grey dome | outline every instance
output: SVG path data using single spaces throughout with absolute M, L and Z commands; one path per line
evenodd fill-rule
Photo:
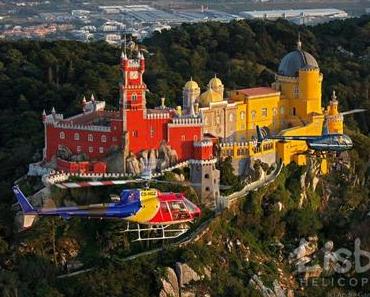
M 300 49 L 291 52 L 284 56 L 280 63 L 278 70 L 278 74 L 284 76 L 296 77 L 297 76 L 300 69 L 305 68 L 319 68 L 318 64 L 315 58 L 310 54 Z

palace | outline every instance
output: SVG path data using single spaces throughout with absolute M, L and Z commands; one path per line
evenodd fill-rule
M 198 164 L 209 164 L 209 168 L 204 170 L 218 178 L 213 160 L 230 156 L 239 175 L 246 172 L 255 159 L 259 159 L 270 164 L 280 159 L 285 164 L 295 162 L 299 165 L 306 164 L 307 143 L 300 141 L 279 142 L 275 141 L 267 141 L 258 149 L 254 139 L 256 125 L 268 127 L 271 132 L 283 135 L 321 135 L 325 112 L 331 115 L 328 125 L 331 133 L 343 131 L 342 119 L 338 112 L 338 103 L 334 95 L 328 110 L 322 109 L 321 92 L 323 76 L 314 57 L 303 49 L 299 40 L 296 49 L 284 56 L 280 63 L 275 81 L 270 87 L 247 88 L 229 91 L 227 97 L 221 80 L 216 76 L 210 80 L 206 90 L 202 93 L 198 84 L 191 79 L 184 85 L 182 106 L 175 108 L 166 107 L 164 97 L 160 106 L 154 109 L 146 108 L 146 94 L 147 88 L 143 80 L 143 74 L 145 70 L 145 57 L 140 51 L 135 58 L 128 57 L 126 53 L 122 53 L 120 67 L 122 74 L 122 80 L 120 84 L 120 99 L 118 112 L 105 110 L 105 102 L 96 100 L 93 95 L 89 101 L 82 99 L 82 113 L 66 119 L 53 109 L 51 114 L 42 113 L 45 132 L 44 162 L 61 170 L 70 171 L 114 171 L 105 160 L 114 152 L 119 152 L 123 160 L 120 171 L 138 174 L 143 167 L 143 162 L 157 162 L 152 168 L 162 168 L 181 161 L 189 160 Z M 204 177 L 194 173 L 198 182 L 204 183 Z M 207 186 L 208 191 L 215 185 Z

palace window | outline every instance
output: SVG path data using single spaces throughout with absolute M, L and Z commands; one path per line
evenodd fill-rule
M 204 124 L 207 125 L 208 125 L 208 118 L 206 115 L 204 118 Z
M 60 139 L 65 139 L 65 134 L 62 130 L 62 133 L 61 131 L 59 135 Z
M 294 106 L 292 110 L 292 115 L 295 116 L 296 114 L 296 109 Z
M 79 153 L 81 152 L 81 146 L 77 146 L 76 150 L 78 154 Z
M 299 90 L 298 86 L 295 86 L 293 89 L 293 95 L 296 97 L 300 96 L 299 95 Z
M 107 143 L 107 139 L 106 135 L 102 135 L 101 138 L 101 142 L 105 143 L 106 141 Z
M 262 108 L 261 111 L 263 117 L 267 117 L 268 110 L 266 109 L 268 108 Z
M 100 154 L 104 153 L 104 148 L 103 147 L 99 147 L 99 153 L 102 153 Z
M 277 109 L 275 108 L 273 108 L 273 116 L 276 117 L 277 115 Z
M 93 141 L 93 135 L 92 134 L 88 134 L 88 141 L 91 142 Z
M 74 136 L 74 140 L 80 140 L 80 136 L 79 133 L 75 133 Z
M 185 135 L 182 135 L 181 138 L 182 141 L 185 141 L 186 139 Z
M 245 113 L 243 110 L 240 114 L 240 119 L 243 120 L 245 119 Z
M 198 136 L 196 135 L 194 135 L 193 138 L 194 141 L 198 141 Z
M 138 132 L 139 131 L 135 130 L 133 131 L 132 132 L 132 136 L 137 137 L 138 137 Z
M 135 93 L 133 93 L 131 97 L 132 102 L 133 101 L 136 101 L 137 99 L 137 94 Z
M 155 131 L 153 127 L 151 127 L 150 130 L 150 137 L 153 138 L 155 133 Z
M 280 109 L 280 114 L 282 114 L 282 116 L 285 112 L 285 110 L 283 106 L 281 106 Z
M 90 146 L 88 149 L 89 153 L 92 153 L 93 151 L 93 147 Z
M 252 110 L 254 111 L 251 111 L 251 119 L 253 122 L 256 118 L 256 111 Z
M 234 115 L 235 114 L 231 113 L 229 115 L 229 121 L 232 122 L 234 121 Z

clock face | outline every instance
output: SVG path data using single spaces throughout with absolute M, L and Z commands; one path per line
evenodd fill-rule
M 139 73 L 136 71 L 131 71 L 129 75 L 130 79 L 137 79 L 139 77 Z

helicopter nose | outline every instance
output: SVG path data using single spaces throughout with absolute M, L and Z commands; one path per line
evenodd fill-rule
M 198 208 L 192 213 L 192 217 L 195 218 L 199 218 L 201 215 L 201 210 L 202 209 Z

